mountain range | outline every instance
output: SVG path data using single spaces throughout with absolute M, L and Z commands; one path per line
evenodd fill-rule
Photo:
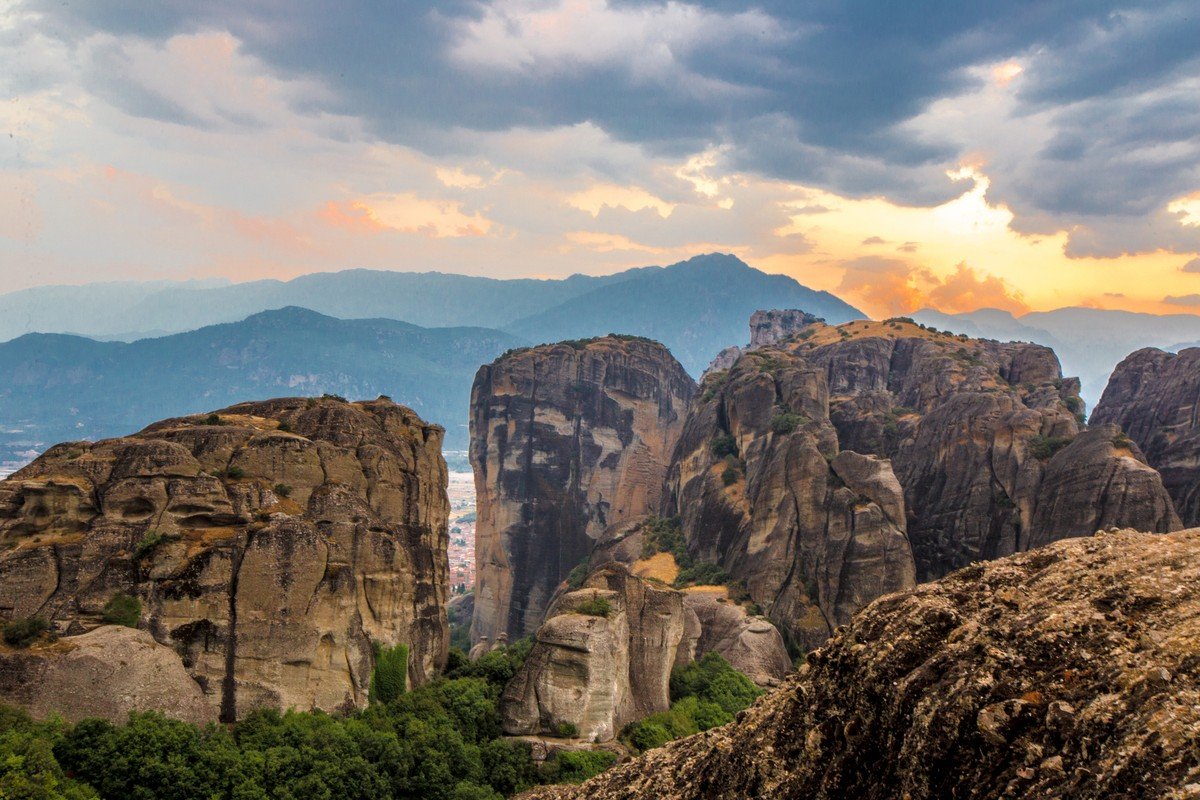
M 746 319 L 760 307 L 802 307 L 837 323 L 866 316 L 829 293 L 810 290 L 787 276 L 762 274 L 731 255 L 711 254 L 667 267 L 639 268 L 600 278 L 576 276 L 562 280 L 501 280 L 435 273 L 398 273 L 358 270 L 236 285 L 113 284 L 28 290 L 0 296 L 0 331 L 38 329 L 0 345 L 0 371 L 9 377 L 0 387 L 0 461 L 25 459 L 54 441 L 121 435 L 163 417 L 283 394 L 335 394 L 361 399 L 386 394 L 447 428 L 446 447 L 464 450 L 470 385 L 477 368 L 506 350 L 519 346 L 619 332 L 656 338 L 668 346 L 691 373 L 698 375 L 721 348 L 746 338 Z M 189 331 L 127 341 L 122 331 L 161 331 L 183 328 Z

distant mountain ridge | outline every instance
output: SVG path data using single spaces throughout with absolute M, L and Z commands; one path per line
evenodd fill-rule
M 1090 411 L 1097 404 L 1115 366 L 1132 352 L 1145 347 L 1154 347 L 1175 351 L 1187 345 L 1181 343 L 1200 339 L 1200 316 L 1187 314 L 1157 315 L 1133 312 L 1072 307 L 1043 312 L 1033 312 L 1017 317 L 1003 310 L 983 309 L 963 314 L 947 314 L 926 308 L 912 315 L 918 322 L 969 336 L 1012 341 L 1027 341 L 1052 347 L 1061 360 L 1064 374 L 1081 377 L 1083 397 Z
M 0 452 L 0 462 L 59 441 L 102 438 L 130 433 L 159 418 L 189 414 L 235 402 L 276 396 L 336 394 L 356 398 L 375 398 L 383 393 L 418 412 L 425 419 L 445 425 L 451 448 L 465 446 L 469 390 L 477 366 L 524 342 L 504 332 L 483 328 L 425 328 L 392 320 L 339 320 L 304 309 L 293 307 L 251 315 L 245 320 L 133 343 L 105 342 L 64 334 L 29 334 L 0 345 Z
M 0 297 L 0 324 L 28 325 L 28 315 L 15 323 L 4 314 L 5 301 L 31 312 L 53 308 L 41 318 L 91 330 L 93 336 L 144 326 L 162 330 L 190 319 L 236 315 L 234 321 L 127 343 L 60 333 L 25 334 L 0 346 L 0 463 L 61 440 L 121 435 L 158 419 L 244 401 L 283 395 L 334 393 L 357 399 L 386 394 L 447 428 L 446 447 L 464 449 L 470 386 L 477 369 L 511 347 L 620 333 L 659 339 L 696 376 L 726 344 L 744 339 L 746 320 L 758 307 L 800 307 L 836 323 L 866 316 L 832 295 L 808 289 L 787 276 L 763 274 L 730 255 L 712 254 L 667 267 L 642 267 L 602 278 L 575 276 L 559 281 L 497 280 L 456 275 L 354 271 L 237 285 L 190 287 L 107 284 L 94 288 L 99 302 L 116 304 L 105 318 L 84 297 L 87 287 L 50 287 L 41 295 L 27 291 Z M 302 297 L 318 308 L 289 302 L 272 311 L 255 307 L 281 298 Z M 471 320 L 470 327 L 439 327 Z
M 723 346 L 742 339 L 746 318 L 760 307 L 798 307 L 836 323 L 866 316 L 827 292 L 810 290 L 788 276 L 763 274 L 731 255 L 709 254 L 666 267 L 641 267 L 602 277 L 575 275 L 562 280 L 498 279 L 452 274 L 354 270 L 306 275 L 286 282 L 270 280 L 228 285 L 101 284 L 78 287 L 44 287 L 0 296 L 0 341 L 30 332 L 69 333 L 100 338 L 139 338 L 138 333 L 182 332 L 214 324 L 238 321 L 261 311 L 296 305 L 340 319 L 382 318 L 400 320 L 424 327 L 477 326 L 503 330 L 534 343 L 620 332 L 662 340 L 695 376 Z

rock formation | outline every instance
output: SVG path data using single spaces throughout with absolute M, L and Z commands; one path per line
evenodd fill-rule
M 750 318 L 751 341 L 748 349 L 774 345 L 782 342 L 812 325 L 823 322 L 821 318 L 797 309 L 785 310 L 758 310 Z
M 1118 365 L 1091 419 L 1098 423 L 1116 423 L 1145 453 L 1148 463 L 1162 474 L 1163 482 L 1185 524 L 1200 525 L 1200 348 L 1189 348 L 1174 354 L 1155 349 L 1144 349 L 1131 354 Z
M 1161 536 L 1126 532 L 1060 542 L 1043 549 L 971 567 L 939 581 L 875 602 L 822 648 L 780 690 L 758 701 L 733 724 L 666 745 L 578 786 L 541 788 L 522 796 L 527 800 L 734 800 L 749 798 L 856 800 L 970 798 L 1194 798 L 1200 785 L 1200 675 L 1196 645 L 1200 637 L 1200 529 Z
M 734 668 L 762 687 L 776 686 L 793 668 L 785 643 L 778 629 L 766 619 L 748 614 L 742 605 L 729 601 L 721 588 L 699 586 L 684 591 L 685 635 L 677 662 L 684 663 L 697 660 L 709 652 L 717 652 Z
M 827 374 L 783 350 L 761 347 L 744 355 L 729 372 L 709 374 L 692 408 L 678 446 L 670 480 L 690 552 L 699 560 L 720 565 L 745 584 L 751 598 L 803 649 L 815 648 L 860 608 L 881 595 L 914 586 L 915 572 L 912 553 L 907 539 L 903 492 L 887 461 L 839 449 L 837 432 L 830 420 Z
M 756 351 L 764 358 L 823 374 L 828 387 L 829 413 L 841 448 L 888 458 L 904 490 L 908 528 L 920 580 L 936 577 L 977 560 L 999 557 L 1063 537 L 1085 535 L 1107 525 L 1163 532 L 1180 527 L 1160 482 L 1136 448 L 1125 447 L 1119 431 L 1089 434 L 1078 446 L 1063 450 L 1082 432 L 1082 407 L 1076 379 L 1064 379 L 1053 351 L 1036 345 L 982 341 L 926 330 L 901 319 L 880 323 L 854 322 L 836 328 L 814 324 L 783 348 Z
M 479 370 L 472 392 L 471 453 L 478 499 L 476 608 L 472 626 L 472 641 L 486 635 L 492 642 L 504 631 L 514 640 L 536 630 L 558 585 L 610 528 L 659 509 L 664 476 L 695 384 L 664 346 L 641 338 L 611 336 L 592 340 L 548 345 L 507 355 Z
M 685 633 L 685 614 L 681 592 L 634 577 L 625 566 L 613 563 L 590 573 L 579 590 L 562 593 L 552 606 L 521 671 L 506 688 L 500 704 L 504 730 L 509 735 L 568 735 L 591 742 L 611 741 L 625 725 L 670 707 L 669 676 L 679 657 Z
M 373 661 L 373 643 L 409 645 L 411 681 L 422 682 L 445 663 L 449 641 L 445 607 L 448 593 L 446 468 L 441 456 L 442 430 L 387 400 L 351 404 L 329 397 L 245 403 L 208 415 L 164 421 L 128 438 L 58 445 L 0 485 L 0 613 L 7 619 L 47 619 L 62 637 L 53 645 L 5 655 L 0 664 L 1 698 L 35 707 L 119 717 L 142 701 L 91 706 L 72 687 L 104 675 L 118 652 L 141 651 L 132 675 L 153 673 L 147 692 L 178 693 L 178 702 L 163 707 L 194 720 L 197 690 L 210 719 L 233 720 L 256 708 L 347 710 L 365 705 Z M 99 627 L 107 603 L 120 594 L 140 601 L 139 634 Z M 19 675 L 36 676 L 67 693 L 45 692 L 33 702 Z M 127 675 L 95 689 L 121 697 Z

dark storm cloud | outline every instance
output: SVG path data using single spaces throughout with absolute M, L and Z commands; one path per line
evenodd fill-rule
M 1200 17 L 1192 2 L 1115 2 L 1107 0 L 1027 0 L 1003 3 L 763 0 L 750 11 L 762 24 L 716 25 L 692 42 L 665 45 L 673 64 L 661 74 L 639 74 L 620 58 L 555 62 L 527 70 L 463 63 L 451 56 L 468 23 L 485 18 L 492 4 L 481 2 L 316 3 L 275 0 L 151 3 L 118 0 L 104 3 L 44 3 L 43 30 L 61 38 L 82 37 L 96 30 L 155 39 L 202 30 L 229 30 L 257 57 L 285 73 L 315 78 L 331 89 L 327 110 L 363 117 L 376 135 L 441 154 L 468 146 L 448 129 L 487 131 L 593 122 L 618 139 L 643 144 L 651 153 L 679 156 L 716 144 L 728 144 L 730 166 L 860 196 L 882 193 L 899 202 L 940 203 L 963 189 L 943 173 L 971 148 L 945 131 L 917 135 L 902 126 L 937 100 L 973 90 L 986 79 L 968 68 L 1025 55 L 1032 63 L 1017 94 L 1016 116 L 1050 112 L 1050 140 L 997 158 L 990 197 L 1010 205 L 1028 229 L 1053 228 L 1058 214 L 1085 228 L 1099 217 L 1147 215 L 1197 186 L 1196 153 L 1186 145 L 1200 140 L 1200 92 L 1157 91 L 1200 73 Z M 97 88 L 129 111 L 191 125 L 187 110 L 111 75 L 96 78 Z M 743 2 L 708 0 L 693 5 L 734 20 L 749 11 Z M 661 12 L 664 4 L 609 0 L 616 12 Z M 1104 251 L 1102 231 L 1080 236 Z

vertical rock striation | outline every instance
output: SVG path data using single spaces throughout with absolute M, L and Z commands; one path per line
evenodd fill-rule
M 1200 525 L 1200 348 L 1187 348 L 1175 354 L 1149 348 L 1132 353 L 1117 366 L 1092 418 L 1094 422 L 1118 424 L 1145 454 L 1148 463 L 1159 471 L 1181 517 L 1187 525 Z
M 1120 431 L 1090 432 L 1080 440 L 1083 408 L 1077 379 L 1064 379 L 1054 352 L 1038 345 L 984 341 L 935 332 L 899 320 L 882 323 L 853 323 L 835 328 L 817 326 L 811 336 L 788 350 L 828 376 L 832 418 L 843 447 L 890 458 L 904 491 L 912 544 L 921 581 L 939 576 L 978 560 L 1000 557 L 1061 538 L 1090 534 L 1102 527 L 1135 527 L 1157 533 L 1181 526 L 1160 481 L 1139 452 L 1120 445 Z
M 479 370 L 472 392 L 471 451 L 478 501 L 476 556 L 478 573 L 472 639 L 495 639 L 504 632 L 513 640 L 533 632 L 542 620 L 556 588 L 610 528 L 660 509 L 664 478 L 695 384 L 665 347 L 643 338 L 609 336 L 593 340 L 547 345 L 507 355 Z
M 64 635 L 56 647 L 101 624 L 104 606 L 118 593 L 137 597 L 142 607 L 138 626 L 153 638 L 137 646 L 167 648 L 193 682 L 177 691 L 187 697 L 198 686 L 211 718 L 231 721 L 257 708 L 347 710 L 366 705 L 375 642 L 410 646 L 409 678 L 420 683 L 444 664 L 449 643 L 445 606 L 448 596 L 446 467 L 440 452 L 443 431 L 385 399 L 355 404 L 329 398 L 277 400 L 237 405 L 213 415 L 167 420 L 128 438 L 59 445 L 0 485 L 0 611 L 7 619 L 42 617 Z M 72 698 L 53 698 L 65 712 Z M 17 668 L 15 653 L 0 671 Z
M 806 649 L 816 647 L 863 606 L 880 595 L 912 587 L 915 579 L 913 557 L 905 532 L 904 495 L 888 461 L 839 449 L 837 432 L 830 420 L 828 384 L 825 372 L 782 350 L 763 347 L 743 355 L 729 372 L 710 374 L 690 414 L 676 452 L 670 481 L 690 552 L 699 560 L 719 565 L 744 583 L 750 596 L 795 644 Z

